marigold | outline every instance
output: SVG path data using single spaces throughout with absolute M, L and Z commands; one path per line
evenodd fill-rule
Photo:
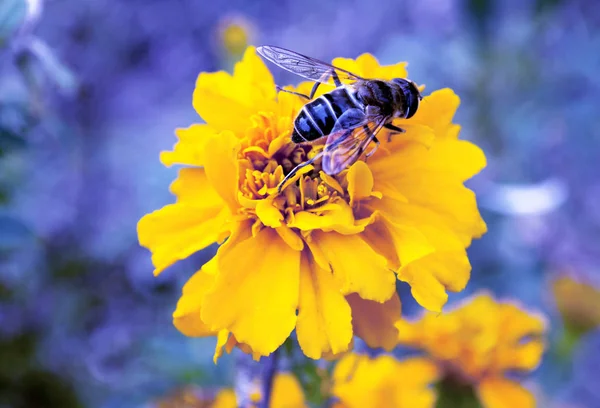
M 269 404 L 269 408 L 306 408 L 305 398 L 301 386 L 296 377 L 288 373 L 279 373 L 274 377 Z M 211 408 L 237 408 L 238 406 L 235 394 L 233 390 L 225 389 L 218 394 Z M 256 388 L 256 404 L 261 401 L 262 396 L 258 387 Z M 247 407 L 250 408 L 257 408 L 255 407 Z
M 461 384 L 468 384 L 476 387 L 479 398 L 486 408 L 496 408 L 512 406 L 521 408 L 534 407 L 536 403 L 532 394 L 517 382 L 504 378 L 507 372 L 533 370 L 540 362 L 544 349 L 544 342 L 542 337 L 546 330 L 546 320 L 538 315 L 529 313 L 510 303 L 498 303 L 490 295 L 483 293 L 474 297 L 466 303 L 443 315 L 428 313 L 417 321 L 400 320 L 396 325 L 399 332 L 399 343 L 424 350 L 445 372 L 445 376 Z
M 478 146 L 457 139 L 460 127 L 451 121 L 460 99 L 448 88 L 424 97 L 418 112 L 410 119 L 393 122 L 407 131 L 386 143 L 386 133 L 381 133 L 382 146 L 367 162 L 359 161 L 333 178 L 321 172 L 319 163 L 303 168 L 280 194 L 276 186 L 294 166 L 317 153 L 320 144 L 297 146 L 289 141 L 294 117 L 304 103 L 298 96 L 277 91 L 272 76 L 253 48 L 248 49 L 232 75 L 222 72 L 199 74 L 192 104 L 206 123 L 175 131 L 179 139 L 172 152 L 162 152 L 161 159 L 165 165 L 184 164 L 171 188 L 178 201 L 143 217 L 137 226 L 140 244 L 150 249 L 156 275 L 177 261 L 216 242 L 222 243 L 215 257 L 189 280 L 174 315 L 175 326 L 187 336 L 220 335 L 218 349 L 241 342 L 257 357 L 270 354 L 296 329 L 299 344 L 306 355 L 317 360 L 325 353 L 336 354 L 348 350 L 354 332 L 365 339 L 369 347 L 393 348 L 398 334 L 393 324 L 400 313 L 400 302 L 395 290 L 396 278 L 409 283 L 416 300 L 429 310 L 440 311 L 447 299 L 446 290 L 461 291 L 469 280 L 470 266 L 465 249 L 474 237 L 480 237 L 487 229 L 478 212 L 474 194 L 462 184 L 485 166 L 485 158 Z M 354 60 L 337 58 L 332 63 L 364 77 L 390 78 L 407 76 L 404 63 L 381 67 L 373 56 L 365 54 Z M 297 90 L 306 91 L 312 84 L 302 83 Z
M 412 358 L 397 362 L 393 357 L 385 355 L 372 359 L 367 356 L 355 354 L 348 354 L 339 361 L 334 370 L 332 392 L 333 396 L 340 399 L 335 408 L 377 408 L 381 407 L 408 408 L 429 408 L 434 406 L 436 399 L 436 392 L 429 386 L 438 379 L 439 371 L 435 364 L 423 358 Z

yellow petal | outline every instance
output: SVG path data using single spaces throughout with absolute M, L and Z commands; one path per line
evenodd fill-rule
M 509 370 L 530 371 L 535 369 L 539 365 L 546 346 L 543 341 L 536 340 L 521 344 L 515 345 L 513 348 L 497 350 L 496 364 L 501 371 Z
M 216 129 L 221 130 L 230 130 L 239 134 L 243 133 L 247 127 L 251 126 L 250 116 L 256 113 L 256 109 L 249 105 L 239 96 L 238 82 L 228 73 L 221 71 L 213 73 L 202 73 L 198 76 L 193 96 L 193 105 L 196 111 L 204 121 Z M 244 92 L 249 92 L 245 88 Z
M 214 364 L 217 364 L 218 360 L 222 355 L 223 354 L 223 350 L 225 347 L 230 337 L 230 333 L 227 329 L 223 329 L 218 331 L 217 337 L 217 341 L 215 349 L 215 352 L 213 356 L 213 360 Z
M 264 228 L 256 236 L 230 246 L 218 253 L 218 273 L 214 287 L 205 297 L 204 307 L 202 311 L 202 320 L 214 328 L 230 330 L 240 342 L 247 343 L 258 355 L 268 355 L 283 343 L 295 326 L 298 301 L 300 258 L 300 253 L 292 249 L 280 239 L 276 232 L 269 228 Z
M 386 219 L 385 224 L 392 238 L 392 242 L 396 249 L 401 265 L 405 266 L 424 258 L 433 253 L 435 249 L 423 233 L 417 229 L 413 227 L 405 225 L 393 223 Z
M 383 302 L 389 299 L 395 292 L 395 277 L 393 272 L 388 268 L 386 259 L 377 253 L 364 241 L 358 235 L 344 235 L 334 232 L 327 233 L 319 231 L 313 231 L 313 238 L 314 244 L 319 247 L 331 265 L 335 276 L 341 284 L 342 293 L 347 294 L 355 292 L 365 299 Z
M 500 315 L 502 320 L 502 324 L 504 328 L 503 333 L 504 338 L 511 342 L 518 343 L 522 338 L 530 336 L 535 337 L 541 336 L 547 330 L 548 322 L 544 317 L 536 313 L 524 313 L 523 310 L 513 303 L 503 303 L 500 308 Z
M 143 217 L 138 224 L 138 235 L 140 244 L 152 251 L 152 261 L 155 267 L 154 275 L 157 275 L 175 262 L 183 259 L 217 241 L 224 231 L 224 225 L 229 216 L 229 211 L 220 207 L 205 207 L 193 206 L 181 203 L 166 206 Z
M 503 378 L 489 378 L 484 380 L 479 384 L 478 391 L 480 400 L 484 408 L 533 408 L 536 406 L 534 396 L 526 389 L 517 383 Z
M 401 316 L 401 302 L 396 292 L 388 301 L 381 303 L 362 299 L 356 294 L 351 294 L 346 297 L 352 309 L 352 322 L 355 334 L 364 340 L 369 347 L 374 348 L 383 348 L 390 352 L 397 345 L 398 339 L 398 331 L 394 324 Z
M 282 224 L 283 216 L 281 212 L 275 207 L 273 202 L 276 196 L 270 196 L 265 199 L 259 200 L 256 205 L 256 214 L 257 216 L 263 224 L 269 227 L 274 228 L 280 227 Z
M 416 408 L 432 408 L 435 401 L 435 392 L 429 388 L 430 383 L 438 378 L 438 372 L 434 364 L 423 359 L 410 359 L 400 362 L 396 361 L 393 357 L 385 355 L 372 359 L 365 356 L 351 354 L 344 357 L 334 369 L 332 394 L 340 399 L 344 407 L 350 408 L 377 407 Z
M 303 390 L 298 380 L 294 375 L 287 373 L 282 373 L 274 376 L 272 394 L 269 406 L 271 408 L 302 408 L 306 407 Z
M 237 401 L 235 393 L 232 389 L 224 389 L 219 391 L 215 399 L 215 400 L 211 406 L 211 408 L 237 408 Z
M 204 268 L 194 274 L 183 287 L 182 295 L 178 302 L 177 307 L 173 314 L 173 322 L 176 328 L 186 336 L 197 337 L 209 336 L 215 334 L 201 319 L 201 312 L 204 295 L 212 286 L 215 278 L 213 274 L 208 274 Z M 208 262 L 212 264 L 216 263 L 214 258 Z
M 170 185 L 170 190 L 177 198 L 178 202 L 200 205 L 204 207 L 210 207 L 225 206 L 225 202 L 221 198 L 208 179 L 204 168 L 183 168 L 179 170 L 177 179 Z
M 387 182 L 393 184 L 394 188 L 402 193 L 408 199 L 408 204 L 398 205 L 400 211 L 407 206 L 415 209 L 422 214 L 431 214 L 433 221 L 463 235 L 473 237 L 479 237 L 487 231 L 487 227 L 482 219 L 478 209 L 475 194 L 464 186 L 461 182 L 451 175 L 447 175 L 440 173 L 417 173 L 401 176 Z M 372 202 L 371 205 L 379 205 L 379 202 Z M 385 199 L 386 192 L 382 190 Z
M 350 206 L 352 207 L 355 201 L 359 201 L 370 197 L 372 193 L 374 181 L 373 176 L 366 163 L 362 161 L 359 161 L 350 167 L 347 174 L 348 188 L 348 192 L 350 199 Z
M 404 202 L 399 202 L 386 196 L 379 200 L 369 203 L 369 208 L 380 213 L 391 225 L 399 224 L 417 230 L 435 250 L 448 251 L 460 251 L 469 245 L 474 234 L 479 233 L 479 229 L 465 229 L 464 227 L 459 230 L 455 229 L 447 223 L 445 216 L 434 211 L 420 206 L 411 205 Z
M 233 76 L 223 71 L 212 73 L 201 73 L 197 80 L 193 98 L 193 105 L 200 116 L 211 126 L 218 130 L 230 130 L 240 135 L 251 125 L 251 116 L 262 111 L 273 111 L 276 107 L 275 96 L 276 90 L 272 76 L 262 61 L 256 54 L 253 48 L 249 47 L 241 62 L 236 64 Z
M 402 62 L 391 65 L 387 65 L 381 66 L 375 57 L 370 54 L 366 53 L 357 57 L 356 60 L 345 58 L 336 58 L 332 61 L 334 66 L 344 69 L 366 78 L 375 78 L 387 80 L 390 80 L 394 78 L 407 78 L 407 73 L 406 68 L 407 62 Z
M 458 181 L 463 182 L 481 171 L 487 164 L 484 153 L 480 148 L 468 141 L 449 139 L 438 139 L 432 145 L 428 147 L 415 143 L 408 144 L 406 139 L 399 140 L 393 138 L 391 143 L 384 145 L 389 154 L 377 156 L 369 164 L 378 183 L 383 182 L 388 178 L 394 179 L 405 174 L 433 173 L 430 177 L 436 177 L 435 173 L 440 173 L 447 177 L 451 177 Z M 400 169 L 396 164 L 400 162 L 404 164 Z M 410 127 L 404 126 L 409 134 Z
M 199 167 L 203 165 L 203 145 L 205 138 L 216 133 L 214 129 L 207 125 L 203 124 L 195 124 L 187 128 L 176 129 L 176 133 L 178 141 L 174 146 L 173 151 L 163 151 L 160 155 L 160 160 L 165 166 L 169 167 L 175 164 L 180 164 Z
M 203 159 L 205 163 L 205 172 L 208 180 L 213 187 L 230 208 L 234 212 L 238 207 L 237 197 L 239 182 L 239 163 L 237 157 L 240 148 L 239 141 L 229 132 L 224 132 L 220 134 L 208 137 L 205 143 L 205 153 Z
M 455 113 L 460 103 L 460 98 L 449 88 L 433 91 L 430 95 L 425 96 L 419 107 L 418 111 L 410 120 L 416 123 L 424 124 L 433 128 L 437 138 L 443 138 L 447 136 L 451 126 L 450 126 Z
M 298 341 L 305 355 L 314 359 L 320 359 L 323 352 L 331 352 L 335 354 L 346 351 L 352 338 L 351 310 L 344 296 L 340 293 L 339 286 L 335 281 L 329 270 L 322 269 L 314 260 L 310 252 L 305 251 L 302 256 L 300 274 L 299 312 L 296 328 Z
M 263 61 L 261 57 L 258 56 L 254 47 L 248 47 L 241 62 L 237 63 L 234 68 L 234 76 L 240 83 L 250 85 L 253 89 L 255 94 L 249 95 L 242 95 L 252 104 L 256 104 L 265 101 L 270 101 L 274 100 L 277 92 L 273 77 L 270 71 Z M 268 104 L 267 106 L 259 106 L 261 111 L 267 108 L 273 106 L 272 111 L 275 105 Z
M 417 386 L 426 386 L 438 380 L 442 373 L 438 365 L 430 359 L 422 357 L 411 357 L 403 360 L 398 366 L 396 370 L 398 377 L 402 378 L 406 385 Z
M 470 277 L 470 273 L 471 267 L 467 257 L 466 252 L 442 252 L 438 251 L 402 267 L 398 273 L 398 279 L 409 283 L 413 296 L 422 307 L 434 312 L 440 312 L 447 301 L 447 297 L 446 289 L 457 292 L 464 289 Z
M 384 222 L 378 221 L 368 226 L 361 234 L 363 238 L 369 245 L 372 248 L 386 259 L 388 268 L 395 270 L 400 269 L 400 259 L 398 253 L 399 252 L 394 243 L 393 237 L 387 228 Z
M 297 233 L 287 226 L 283 225 L 276 228 L 276 231 L 283 240 L 285 242 L 294 250 L 301 251 L 304 247 L 304 242 Z
M 352 208 L 345 202 L 340 200 L 328 203 L 314 210 L 308 211 L 301 211 L 295 214 L 293 218 L 288 223 L 289 228 L 297 228 L 303 231 L 321 230 L 324 231 L 336 231 L 342 234 L 355 234 L 364 230 L 365 225 L 356 222 Z

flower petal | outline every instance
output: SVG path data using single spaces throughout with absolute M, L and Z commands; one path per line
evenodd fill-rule
M 429 95 L 425 96 L 416 113 L 411 119 L 412 122 L 424 124 L 434 129 L 437 138 L 443 138 L 449 135 L 449 131 L 453 126 L 452 121 L 456 111 L 460 103 L 460 99 L 451 88 L 445 88 L 433 92 Z
M 275 231 L 269 228 L 264 228 L 256 236 L 230 246 L 218 252 L 218 273 L 214 287 L 205 297 L 204 307 L 202 311 L 202 320 L 215 329 L 229 329 L 239 341 L 248 344 L 254 352 L 260 355 L 268 355 L 283 343 L 295 326 L 298 301 L 300 253 L 294 250 L 281 240 Z
M 201 168 L 183 168 L 179 170 L 177 179 L 170 185 L 170 191 L 176 196 L 179 203 L 183 202 L 192 204 L 200 205 L 204 207 L 215 207 L 219 206 L 224 207 L 225 203 L 213 187 L 206 175 L 205 169 Z
M 287 226 L 283 225 L 276 228 L 276 231 L 283 240 L 285 242 L 294 250 L 301 251 L 304 247 L 304 242 L 297 233 Z
M 411 292 L 413 296 L 421 306 L 431 311 L 440 312 L 447 301 L 447 297 L 446 289 L 456 292 L 464 289 L 470 277 L 471 266 L 468 259 L 465 250 L 461 252 L 445 252 L 437 251 L 402 267 L 398 272 L 398 279 L 407 282 L 411 287 Z
M 400 362 L 387 355 L 383 355 L 373 359 L 368 357 L 354 354 L 349 354 L 341 359 L 335 368 L 333 374 L 333 381 L 332 394 L 340 399 L 344 407 L 352 408 L 373 407 L 422 408 L 432 408 L 436 398 L 435 391 L 428 386 L 438 378 L 439 374 L 434 364 L 424 359 L 414 358 Z
M 295 376 L 289 373 L 282 373 L 275 376 L 273 382 L 272 397 L 269 406 L 272 408 L 306 408 L 304 393 L 299 381 Z
M 215 276 L 206 272 L 204 268 L 194 274 L 183 287 L 182 295 L 178 302 L 177 307 L 173 314 L 173 323 L 178 330 L 186 336 L 195 337 L 202 337 L 216 334 L 201 319 L 201 312 L 204 295 L 214 285 Z M 217 262 L 214 257 L 209 263 L 214 264 Z
M 239 142 L 231 132 L 223 132 L 223 133 L 211 136 L 205 141 L 205 148 L 203 160 L 205 164 L 205 169 L 206 175 L 210 183 L 234 213 L 238 207 L 237 195 L 239 187 L 239 164 L 237 157 L 240 147 Z
M 336 354 L 347 350 L 352 337 L 351 311 L 347 301 L 340 292 L 338 283 L 334 279 L 329 270 L 322 269 L 314 260 L 310 252 L 305 251 L 302 256 L 300 274 L 299 311 L 296 328 L 298 341 L 305 355 L 314 359 L 321 359 L 323 352 L 331 352 Z
M 187 128 L 180 128 L 175 131 L 178 138 L 178 142 L 174 146 L 172 151 L 163 151 L 160 155 L 160 160 L 165 166 L 169 167 L 175 164 L 180 164 L 199 167 L 203 165 L 203 143 L 205 138 L 216 133 L 214 129 L 207 125 L 203 124 L 195 124 Z
M 350 199 L 350 206 L 352 207 L 356 201 L 368 198 L 372 195 L 374 182 L 373 176 L 366 163 L 362 161 L 359 161 L 350 167 L 347 174 L 348 188 L 347 188 Z
M 369 347 L 374 348 L 383 348 L 389 352 L 398 344 L 398 331 L 394 324 L 401 316 L 401 302 L 396 292 L 387 302 L 381 303 L 363 299 L 355 293 L 347 296 L 347 299 L 352 309 L 352 322 L 355 334 L 364 340 Z
M 387 265 L 389 269 L 396 270 L 400 268 L 400 259 L 398 253 L 398 249 L 394 243 L 394 240 L 391 234 L 388 230 L 384 222 L 378 221 L 365 228 L 361 235 L 368 244 L 372 248 L 386 259 L 388 263 Z
M 220 390 L 216 396 L 215 401 L 212 403 L 211 408 L 237 408 L 237 401 L 235 393 L 232 389 L 224 389 Z
M 269 227 L 274 228 L 280 227 L 282 224 L 283 216 L 279 210 L 273 205 L 273 201 L 277 197 L 273 195 L 265 199 L 259 200 L 256 205 L 256 214 L 257 216 L 263 224 Z
M 535 397 L 526 389 L 519 384 L 504 378 L 497 377 L 485 379 L 479 384 L 478 391 L 479 397 L 484 408 L 511 408 L 515 407 L 524 408 L 535 408 Z
M 356 222 L 352 208 L 345 202 L 340 200 L 328 203 L 316 209 L 308 211 L 301 211 L 297 213 L 289 220 L 287 225 L 291 228 L 297 228 L 303 231 L 321 230 L 326 232 L 331 231 L 335 231 L 344 234 L 355 234 L 364 230 L 365 225 Z
M 251 124 L 251 116 L 262 111 L 274 111 L 276 107 L 275 97 L 276 89 L 272 76 L 262 61 L 256 54 L 254 48 L 249 47 L 240 63 L 236 64 L 233 76 L 223 71 L 212 73 L 201 73 L 197 80 L 193 98 L 193 105 L 200 116 L 211 126 L 218 130 L 230 130 L 241 136 Z M 231 120 L 233 115 L 236 120 Z
M 217 338 L 217 342 L 215 347 L 215 351 L 213 356 L 213 360 L 214 364 L 217 364 L 219 358 L 222 356 L 224 349 L 230 338 L 230 333 L 227 329 L 223 329 L 218 331 Z
M 544 342 L 539 340 L 534 340 L 523 344 L 519 344 L 507 349 L 500 349 L 497 351 L 496 364 L 499 370 L 509 370 L 530 371 L 535 369 L 540 364 L 545 348 Z
M 399 203 L 395 212 L 398 216 L 403 212 L 412 210 L 414 212 L 418 211 L 422 216 L 420 220 L 424 220 L 428 224 L 434 223 L 443 225 L 450 229 L 464 235 L 465 240 L 470 243 L 466 238 L 481 237 L 487 230 L 486 224 L 482 219 L 478 209 L 475 194 L 464 186 L 456 177 L 442 173 L 417 173 L 398 176 L 392 180 L 388 180 L 388 185 L 401 192 L 408 201 L 407 205 Z M 382 188 L 375 186 L 382 191 L 384 198 L 387 196 L 385 188 Z M 368 204 L 380 206 L 378 202 L 374 201 Z M 431 221 L 427 222 L 427 216 L 431 216 Z M 397 218 L 396 222 L 403 222 Z
M 140 244 L 152 251 L 152 261 L 155 267 L 154 275 L 157 275 L 169 266 L 180 260 L 184 259 L 218 240 L 224 232 L 224 225 L 230 215 L 228 210 L 219 206 L 202 208 L 198 206 L 192 206 L 184 203 L 170 204 L 145 216 L 138 223 L 138 235 Z
M 334 66 L 344 69 L 366 78 L 376 78 L 386 80 L 390 80 L 394 78 L 407 78 L 407 73 L 406 69 L 407 63 L 403 62 L 391 65 L 385 65 L 381 66 L 376 58 L 372 54 L 364 53 L 356 58 L 356 60 L 345 58 L 336 58 L 332 61 Z
M 356 292 L 363 298 L 380 302 L 388 300 L 395 291 L 395 277 L 393 272 L 388 268 L 386 259 L 373 250 L 359 235 L 344 235 L 334 232 L 327 233 L 319 231 L 313 231 L 313 243 L 318 246 L 329 261 L 333 269 L 334 274 L 341 284 L 341 291 L 345 294 Z

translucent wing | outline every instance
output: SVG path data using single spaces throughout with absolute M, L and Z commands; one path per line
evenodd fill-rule
M 256 49 L 258 53 L 268 60 L 284 69 L 310 80 L 323 83 L 327 83 L 334 71 L 342 82 L 351 82 L 364 79 L 350 72 L 310 57 L 299 54 L 290 50 L 274 46 L 261 46 Z
M 330 175 L 334 175 L 340 172 L 357 161 L 368 145 L 382 128 L 386 122 L 387 118 L 383 117 L 379 117 L 373 120 L 367 120 L 363 123 L 357 124 L 356 127 L 349 129 L 342 129 L 330 134 L 327 138 L 326 144 L 323 151 L 322 166 L 324 172 Z

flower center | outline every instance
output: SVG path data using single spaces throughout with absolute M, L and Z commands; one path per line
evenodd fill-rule
M 305 166 L 299 174 L 299 180 L 289 185 L 279 194 L 278 187 L 286 175 L 290 173 L 299 165 L 314 157 L 323 147 L 321 143 L 305 144 L 294 144 L 290 139 L 291 118 L 284 120 L 273 115 L 263 113 L 252 118 L 253 126 L 248 130 L 240 152 L 240 190 L 245 198 L 252 200 L 264 199 L 275 194 L 274 204 L 284 214 L 316 208 L 335 198 L 345 197 L 346 193 L 337 180 L 321 171 L 320 160 L 315 161 L 311 166 Z

